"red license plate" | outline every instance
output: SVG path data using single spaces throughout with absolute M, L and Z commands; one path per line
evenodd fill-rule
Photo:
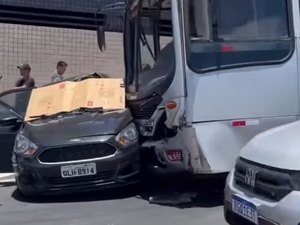
M 166 153 L 167 157 L 169 161 L 182 161 L 183 159 L 183 157 L 182 150 L 167 150 Z

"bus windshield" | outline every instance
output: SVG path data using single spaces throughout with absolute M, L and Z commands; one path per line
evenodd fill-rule
M 132 92 L 137 92 L 138 86 L 142 84 L 142 87 L 154 79 L 151 76 L 152 72 L 146 73 L 146 71 L 150 71 L 157 67 L 157 61 L 162 49 L 172 41 L 172 30 L 170 2 L 169 0 L 163 1 L 158 0 L 154 1 L 143 0 L 141 1 L 134 1 L 130 8 L 130 15 L 127 14 L 127 21 L 124 35 L 125 45 L 125 58 L 127 70 L 126 73 L 127 87 L 131 88 Z

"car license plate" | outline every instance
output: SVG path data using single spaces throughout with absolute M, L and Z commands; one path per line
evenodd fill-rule
M 257 208 L 254 204 L 243 199 L 237 196 L 233 196 L 232 201 L 232 211 L 237 214 L 246 219 L 256 224 L 258 224 L 258 217 Z
M 61 169 L 61 174 L 62 178 L 68 178 L 86 176 L 95 175 L 97 172 L 95 163 L 90 163 L 86 164 L 80 164 L 76 165 L 62 166 Z

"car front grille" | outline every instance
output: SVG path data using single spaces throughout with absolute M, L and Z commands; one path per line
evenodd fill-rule
M 154 107 L 147 109 L 142 109 L 138 106 L 133 106 L 135 107 L 131 107 L 131 111 L 133 118 L 138 119 L 150 119 L 154 113 L 156 109 L 156 107 Z
M 75 161 L 85 160 L 98 158 L 107 157 L 115 154 L 115 153 L 117 149 L 112 145 L 105 143 L 97 143 L 95 144 L 75 145 L 58 147 L 45 149 L 38 157 L 39 161 L 42 163 L 55 163 Z
M 95 184 L 102 183 L 106 180 L 113 178 L 113 177 L 115 173 L 114 171 L 101 171 L 103 172 L 98 172 L 96 175 L 79 177 L 72 178 L 68 178 L 56 177 L 46 178 L 45 181 L 52 186 L 57 188 L 62 187 L 71 186 L 71 187 L 90 184 Z
M 141 106 L 143 102 L 136 103 L 130 103 L 129 101 L 128 106 L 130 108 L 133 118 L 140 120 L 147 120 L 151 118 L 155 111 L 157 107 L 158 106 L 154 104 L 152 107 L 146 108 L 142 108 Z
M 236 187 L 246 190 L 249 192 L 262 197 L 268 200 L 275 201 L 279 201 L 287 195 L 293 190 L 291 181 L 289 173 L 254 163 L 240 158 L 237 162 L 235 167 L 234 178 L 234 182 Z

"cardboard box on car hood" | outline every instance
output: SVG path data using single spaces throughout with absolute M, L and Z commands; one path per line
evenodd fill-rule
M 114 110 L 125 109 L 125 90 L 122 79 L 88 79 L 80 82 L 65 82 L 35 89 L 32 92 L 26 114 L 25 121 L 29 121 L 42 116 L 50 116 L 65 112 L 69 112 L 83 108 L 84 109 Z

